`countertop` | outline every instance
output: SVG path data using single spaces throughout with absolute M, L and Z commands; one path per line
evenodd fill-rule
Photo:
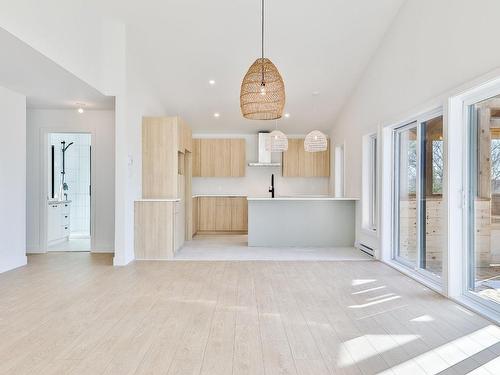
M 278 197 L 273 198 L 269 197 L 248 197 L 247 200 L 252 201 L 358 201 L 360 198 L 339 198 L 328 196 L 299 196 L 291 197 L 293 196 L 286 197 L 288 196 Z
M 247 197 L 247 195 L 237 194 L 197 194 L 192 196 L 193 198 L 200 197 Z
M 137 202 L 179 202 L 180 200 L 180 198 L 166 198 L 164 199 L 140 199 L 134 200 Z
M 47 202 L 49 205 L 54 204 L 60 204 L 67 203 L 71 203 L 71 200 L 48 200 Z

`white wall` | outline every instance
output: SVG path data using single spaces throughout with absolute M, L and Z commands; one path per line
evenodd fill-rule
M 47 202 L 41 184 L 43 180 L 42 148 L 45 143 L 44 141 L 50 132 L 87 132 L 92 134 L 93 156 L 93 190 L 95 202 L 93 209 L 94 220 L 93 251 L 100 252 L 112 252 L 114 248 L 115 216 L 115 113 L 111 111 L 86 111 L 81 115 L 75 110 L 48 110 L 28 109 L 27 114 L 27 169 L 28 173 L 27 184 L 27 244 L 28 252 L 39 252 L 44 250 L 42 229 L 40 223 L 41 211 Z
M 498 16 L 500 12 L 500 2 L 496 0 L 408 0 L 401 10 L 348 102 L 335 122 L 331 134 L 336 143 L 346 142 L 346 195 L 361 197 L 362 136 L 377 131 L 379 126 L 385 126 L 403 120 L 410 115 L 443 103 L 446 97 L 442 95 L 469 81 L 500 67 L 500 49 L 494 48 L 498 43 Z
M 26 248 L 26 98 L 19 94 L 0 87 L 0 212 L 0 273 L 27 264 L 27 259 L 25 254 Z
M 35 0 L 19 0 L 15 1 L 1 0 L 0 26 L 103 93 L 116 97 L 115 108 L 115 142 L 116 148 L 115 163 L 115 250 L 114 265 L 125 265 L 134 259 L 133 244 L 133 200 L 140 198 L 141 146 L 140 128 L 142 116 L 165 115 L 163 104 L 157 100 L 156 91 L 145 83 L 142 72 L 138 69 L 137 61 L 143 56 L 135 50 L 143 41 L 135 39 L 124 24 L 106 16 L 99 16 L 87 1 L 62 2 L 58 0 L 50 0 L 42 2 Z
M 269 196 L 268 190 L 271 182 L 271 174 L 275 174 L 275 190 L 277 195 L 299 195 L 303 194 L 324 195 L 329 194 L 329 177 L 324 177 L 308 178 L 286 177 L 281 177 L 281 167 L 249 167 L 247 164 L 245 177 L 213 178 L 193 177 L 192 188 L 193 194 L 239 194 L 251 196 Z M 240 134 L 194 134 L 193 137 L 198 138 L 245 138 L 246 142 L 246 154 L 247 162 L 256 162 L 258 158 L 258 136 L 255 134 L 244 135 Z M 280 162 L 281 158 L 279 154 L 273 153 L 273 161 Z

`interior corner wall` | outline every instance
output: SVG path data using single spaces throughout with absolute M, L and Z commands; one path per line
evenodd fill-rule
M 81 114 L 74 110 L 56 110 L 28 109 L 26 122 L 27 130 L 26 138 L 27 148 L 27 215 L 27 249 L 29 253 L 45 252 L 40 222 L 41 209 L 47 200 L 42 195 L 43 187 L 41 185 L 43 169 L 40 163 L 42 152 L 41 148 L 44 143 L 42 138 L 49 132 L 86 132 L 92 134 L 92 141 L 93 175 L 95 179 L 92 183 L 94 187 L 94 196 L 95 204 L 94 213 L 93 252 L 113 252 L 115 237 L 115 112 L 111 110 L 94 111 L 88 110 Z
M 500 67 L 500 49 L 493 47 L 498 45 L 498 16 L 500 12 L 500 2 L 496 0 L 479 0 L 475 1 L 463 0 L 407 0 L 391 26 L 353 93 L 350 99 L 343 108 L 332 129 L 331 136 L 338 143 L 345 142 L 346 195 L 360 197 L 362 178 L 362 137 L 369 133 L 377 132 L 378 128 L 405 120 L 407 116 L 429 109 L 433 105 L 445 104 L 446 93 L 468 82 L 486 74 Z
M 155 94 L 155 90 L 142 79 L 141 72 L 137 71 L 138 61 L 142 55 L 137 53 L 134 48 L 135 44 L 130 42 L 127 36 L 126 57 L 126 81 L 125 94 L 116 98 L 117 123 L 123 123 L 122 127 L 116 129 L 116 206 L 115 255 L 113 263 L 118 266 L 125 265 L 134 260 L 134 201 L 142 197 L 142 117 L 147 116 L 165 116 L 164 107 Z
M 22 95 L 0 87 L 0 213 L 0 272 L 4 272 L 27 264 L 26 251 L 26 128 L 26 98 Z

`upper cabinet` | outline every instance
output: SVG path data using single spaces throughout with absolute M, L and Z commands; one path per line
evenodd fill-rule
M 246 146 L 245 139 L 193 139 L 192 145 L 193 159 L 193 177 L 241 177 L 245 176 L 246 160 Z
M 330 143 L 326 152 L 306 152 L 304 149 L 304 139 L 289 139 L 288 148 L 287 152 L 283 152 L 282 169 L 282 173 L 284 177 L 330 177 Z
M 190 170 L 185 167 L 186 161 L 190 160 L 192 147 L 191 130 L 183 120 L 178 117 L 144 117 L 142 127 L 142 182 L 143 198 L 178 198 L 184 193 L 179 175 L 189 174 Z

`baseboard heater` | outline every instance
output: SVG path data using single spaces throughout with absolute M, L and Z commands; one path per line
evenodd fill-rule
M 374 249 L 370 247 L 365 245 L 365 244 L 360 243 L 359 245 L 359 249 L 364 252 L 373 257 L 374 255 Z

